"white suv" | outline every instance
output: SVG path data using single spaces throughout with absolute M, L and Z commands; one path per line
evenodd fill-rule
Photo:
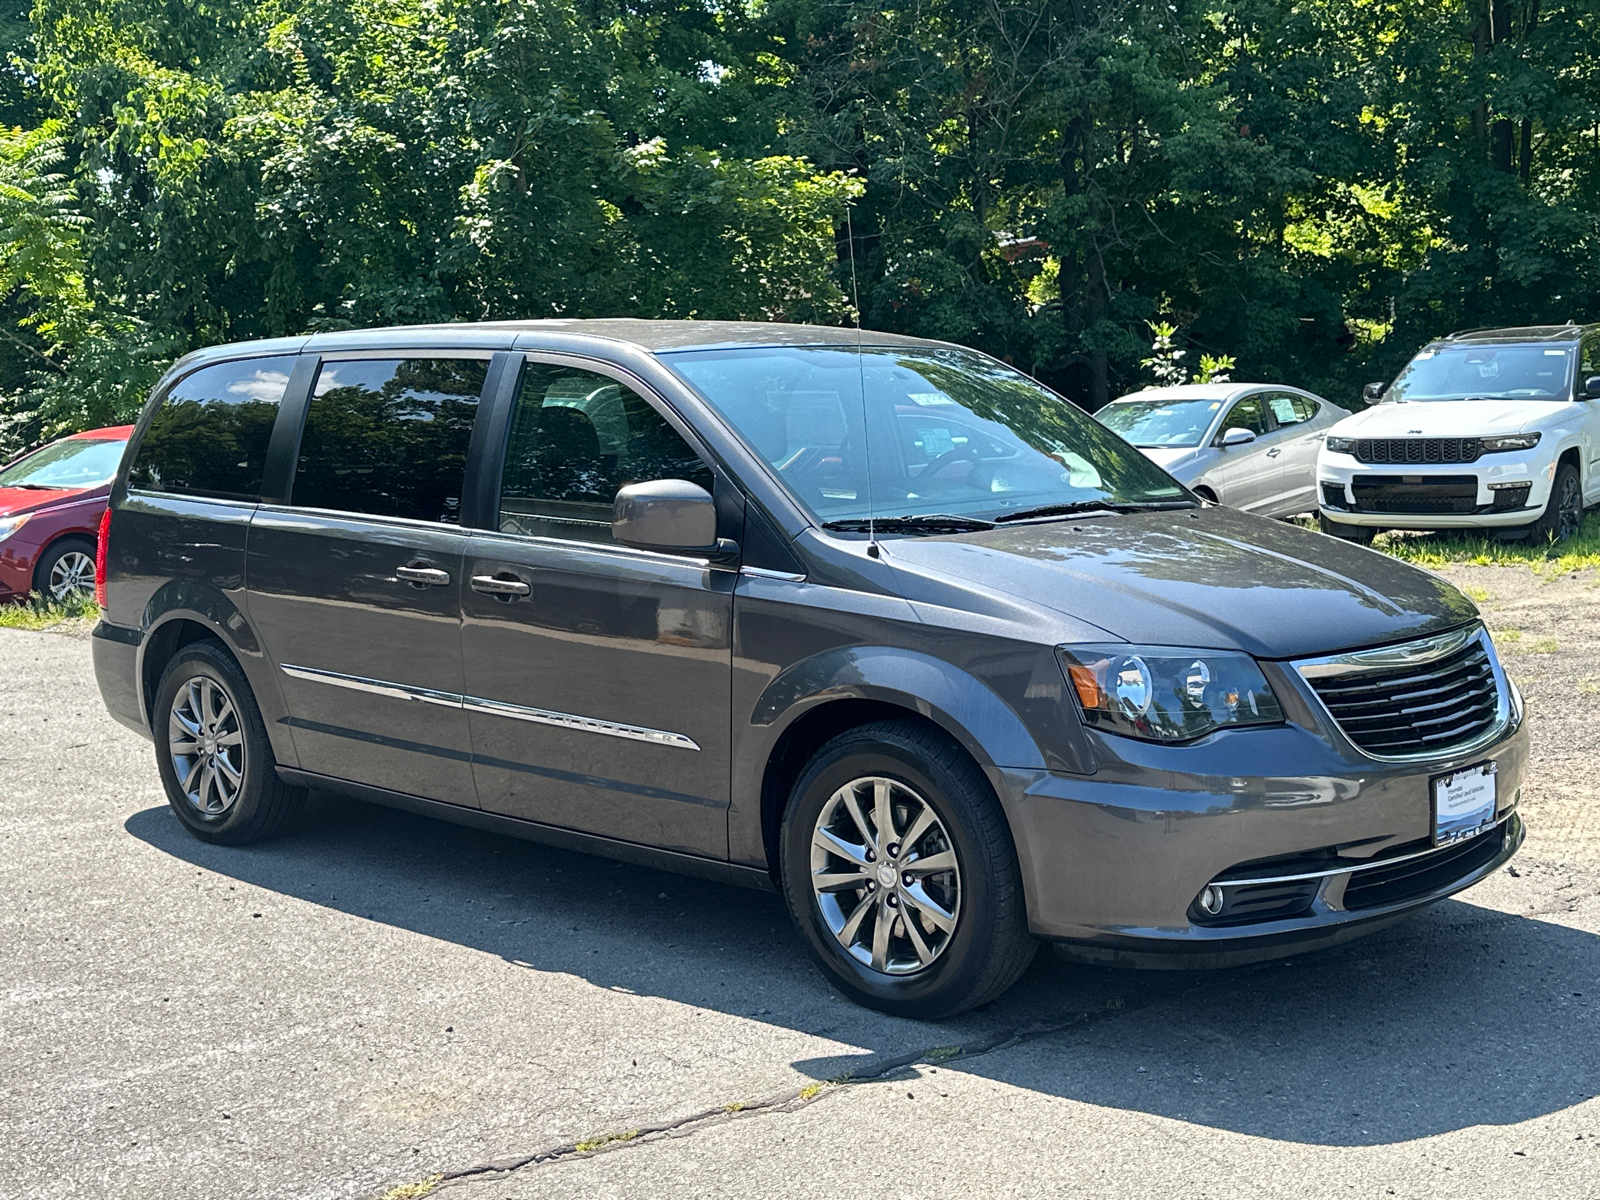
M 1464 332 L 1433 342 L 1420 351 L 1390 385 L 1368 384 L 1364 395 L 1371 408 L 1340 421 L 1328 433 L 1318 457 L 1318 489 L 1323 532 L 1365 543 L 1380 529 L 1493 529 L 1504 538 L 1564 539 L 1577 532 L 1586 506 L 1600 502 L 1600 324 Z

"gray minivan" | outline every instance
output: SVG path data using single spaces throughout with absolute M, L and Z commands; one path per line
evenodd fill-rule
M 1351 544 L 1200 501 L 1118 436 L 1029 378 L 986 356 L 948 344 L 806 326 L 615 320 L 467 324 L 338 333 L 212 348 L 180 360 L 159 384 L 130 441 L 102 528 L 95 668 L 111 714 L 149 738 L 174 814 L 199 839 L 240 845 L 281 831 L 312 787 L 597 854 L 783 893 L 814 956 L 834 983 L 862 1003 L 914 1017 L 946 1016 L 997 997 L 1025 969 L 1041 939 L 1095 962 L 1216 965 L 1329 945 L 1476 883 L 1514 853 L 1523 836 L 1517 810 L 1528 745 L 1521 704 L 1470 601 L 1445 581 Z

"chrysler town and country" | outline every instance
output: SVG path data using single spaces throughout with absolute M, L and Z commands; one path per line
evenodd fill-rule
M 92 641 L 100 689 L 113 716 L 150 738 L 172 812 L 198 839 L 237 845 L 279 832 L 315 788 L 593 853 L 783 893 L 811 953 L 834 984 L 863 1004 L 933 1018 L 992 1000 L 1018 978 L 1042 940 L 1091 961 L 1210 964 L 1258 959 L 1337 942 L 1474 884 L 1515 852 L 1528 743 L 1521 704 L 1470 601 L 1445 581 L 1345 542 L 1201 501 L 1122 439 L 1028 377 L 969 349 L 888 335 L 798 326 L 611 320 L 460 325 L 349 332 L 212 348 L 180 360 L 155 389 L 120 468 L 100 540 L 101 619 Z

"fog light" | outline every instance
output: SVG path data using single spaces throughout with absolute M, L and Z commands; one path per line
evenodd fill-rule
M 1197 902 L 1200 909 L 1209 915 L 1215 916 L 1222 910 L 1224 903 L 1224 896 L 1221 888 L 1209 884 L 1199 895 Z

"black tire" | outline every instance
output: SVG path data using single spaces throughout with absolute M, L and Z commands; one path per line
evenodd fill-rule
M 306 798 L 305 789 L 288 786 L 279 779 L 266 729 L 251 690 L 235 660 L 218 642 L 206 640 L 186 644 L 165 667 L 156 691 L 151 718 L 158 768 L 170 805 L 184 827 L 199 840 L 224 845 L 243 845 L 277 836 L 297 818 Z M 201 759 L 207 759 L 200 738 L 190 743 L 174 742 L 175 721 L 174 710 L 184 703 L 184 713 L 193 715 L 196 695 L 213 696 L 220 693 L 225 699 L 234 721 L 221 720 L 211 736 L 228 743 L 237 731 L 238 741 L 216 746 L 207 761 L 224 763 L 240 777 L 228 796 L 229 778 L 220 765 L 213 768 L 209 791 Z M 198 753 L 184 756 L 195 792 L 185 791 L 174 746 L 194 744 Z
M 1319 526 L 1322 533 L 1365 546 L 1371 546 L 1377 531 L 1371 526 L 1351 525 L 1332 521 L 1324 514 L 1319 514 Z
M 1212 504 L 1219 504 L 1220 502 L 1216 494 L 1209 486 L 1203 485 L 1193 487 L 1192 490 L 1196 496 L 1205 501 Z
M 33 590 L 49 600 L 59 603 L 65 601 L 71 592 L 76 592 L 83 599 L 93 599 L 95 586 L 94 569 L 97 548 L 93 540 L 81 537 L 66 537 L 51 545 L 37 562 L 33 578 Z M 57 595 L 53 590 L 52 578 L 59 566 L 66 568 L 70 564 L 74 569 L 68 572 L 77 585 Z M 87 559 L 87 575 L 85 579 L 82 569 L 83 559 Z
M 1554 477 L 1549 498 L 1544 513 L 1528 527 L 1529 536 L 1538 543 L 1561 542 L 1576 534 L 1582 523 L 1584 510 L 1581 481 L 1578 471 L 1569 463 L 1563 461 L 1558 468 Z
M 1020 868 L 1006 818 L 987 779 L 963 749 L 937 729 L 912 719 L 861 726 L 832 739 L 813 756 L 794 786 L 782 825 L 780 847 L 781 880 L 791 914 L 805 935 L 811 953 L 830 981 L 857 1003 L 894 1015 L 919 1019 L 946 1018 L 992 1000 L 1008 989 L 1031 963 L 1038 945 L 1028 931 Z M 827 893 L 853 912 L 857 903 L 874 905 L 861 926 L 893 911 L 886 929 L 902 931 L 901 943 L 911 946 L 905 922 L 918 921 L 917 942 L 945 938 L 930 963 L 892 970 L 879 970 L 849 953 L 831 928 L 812 883 L 812 842 L 820 820 L 847 783 L 883 778 L 899 788 L 905 807 L 896 809 L 890 825 L 914 823 L 917 801 L 929 808 L 940 823 L 917 841 L 922 850 L 953 850 L 957 901 L 952 930 L 936 929 L 908 899 L 894 910 L 882 906 L 912 892 L 910 885 L 865 883 L 860 891 Z M 899 867 L 914 866 L 913 844 L 897 850 L 892 838 L 884 848 L 901 857 Z M 875 837 L 863 828 L 863 846 Z

